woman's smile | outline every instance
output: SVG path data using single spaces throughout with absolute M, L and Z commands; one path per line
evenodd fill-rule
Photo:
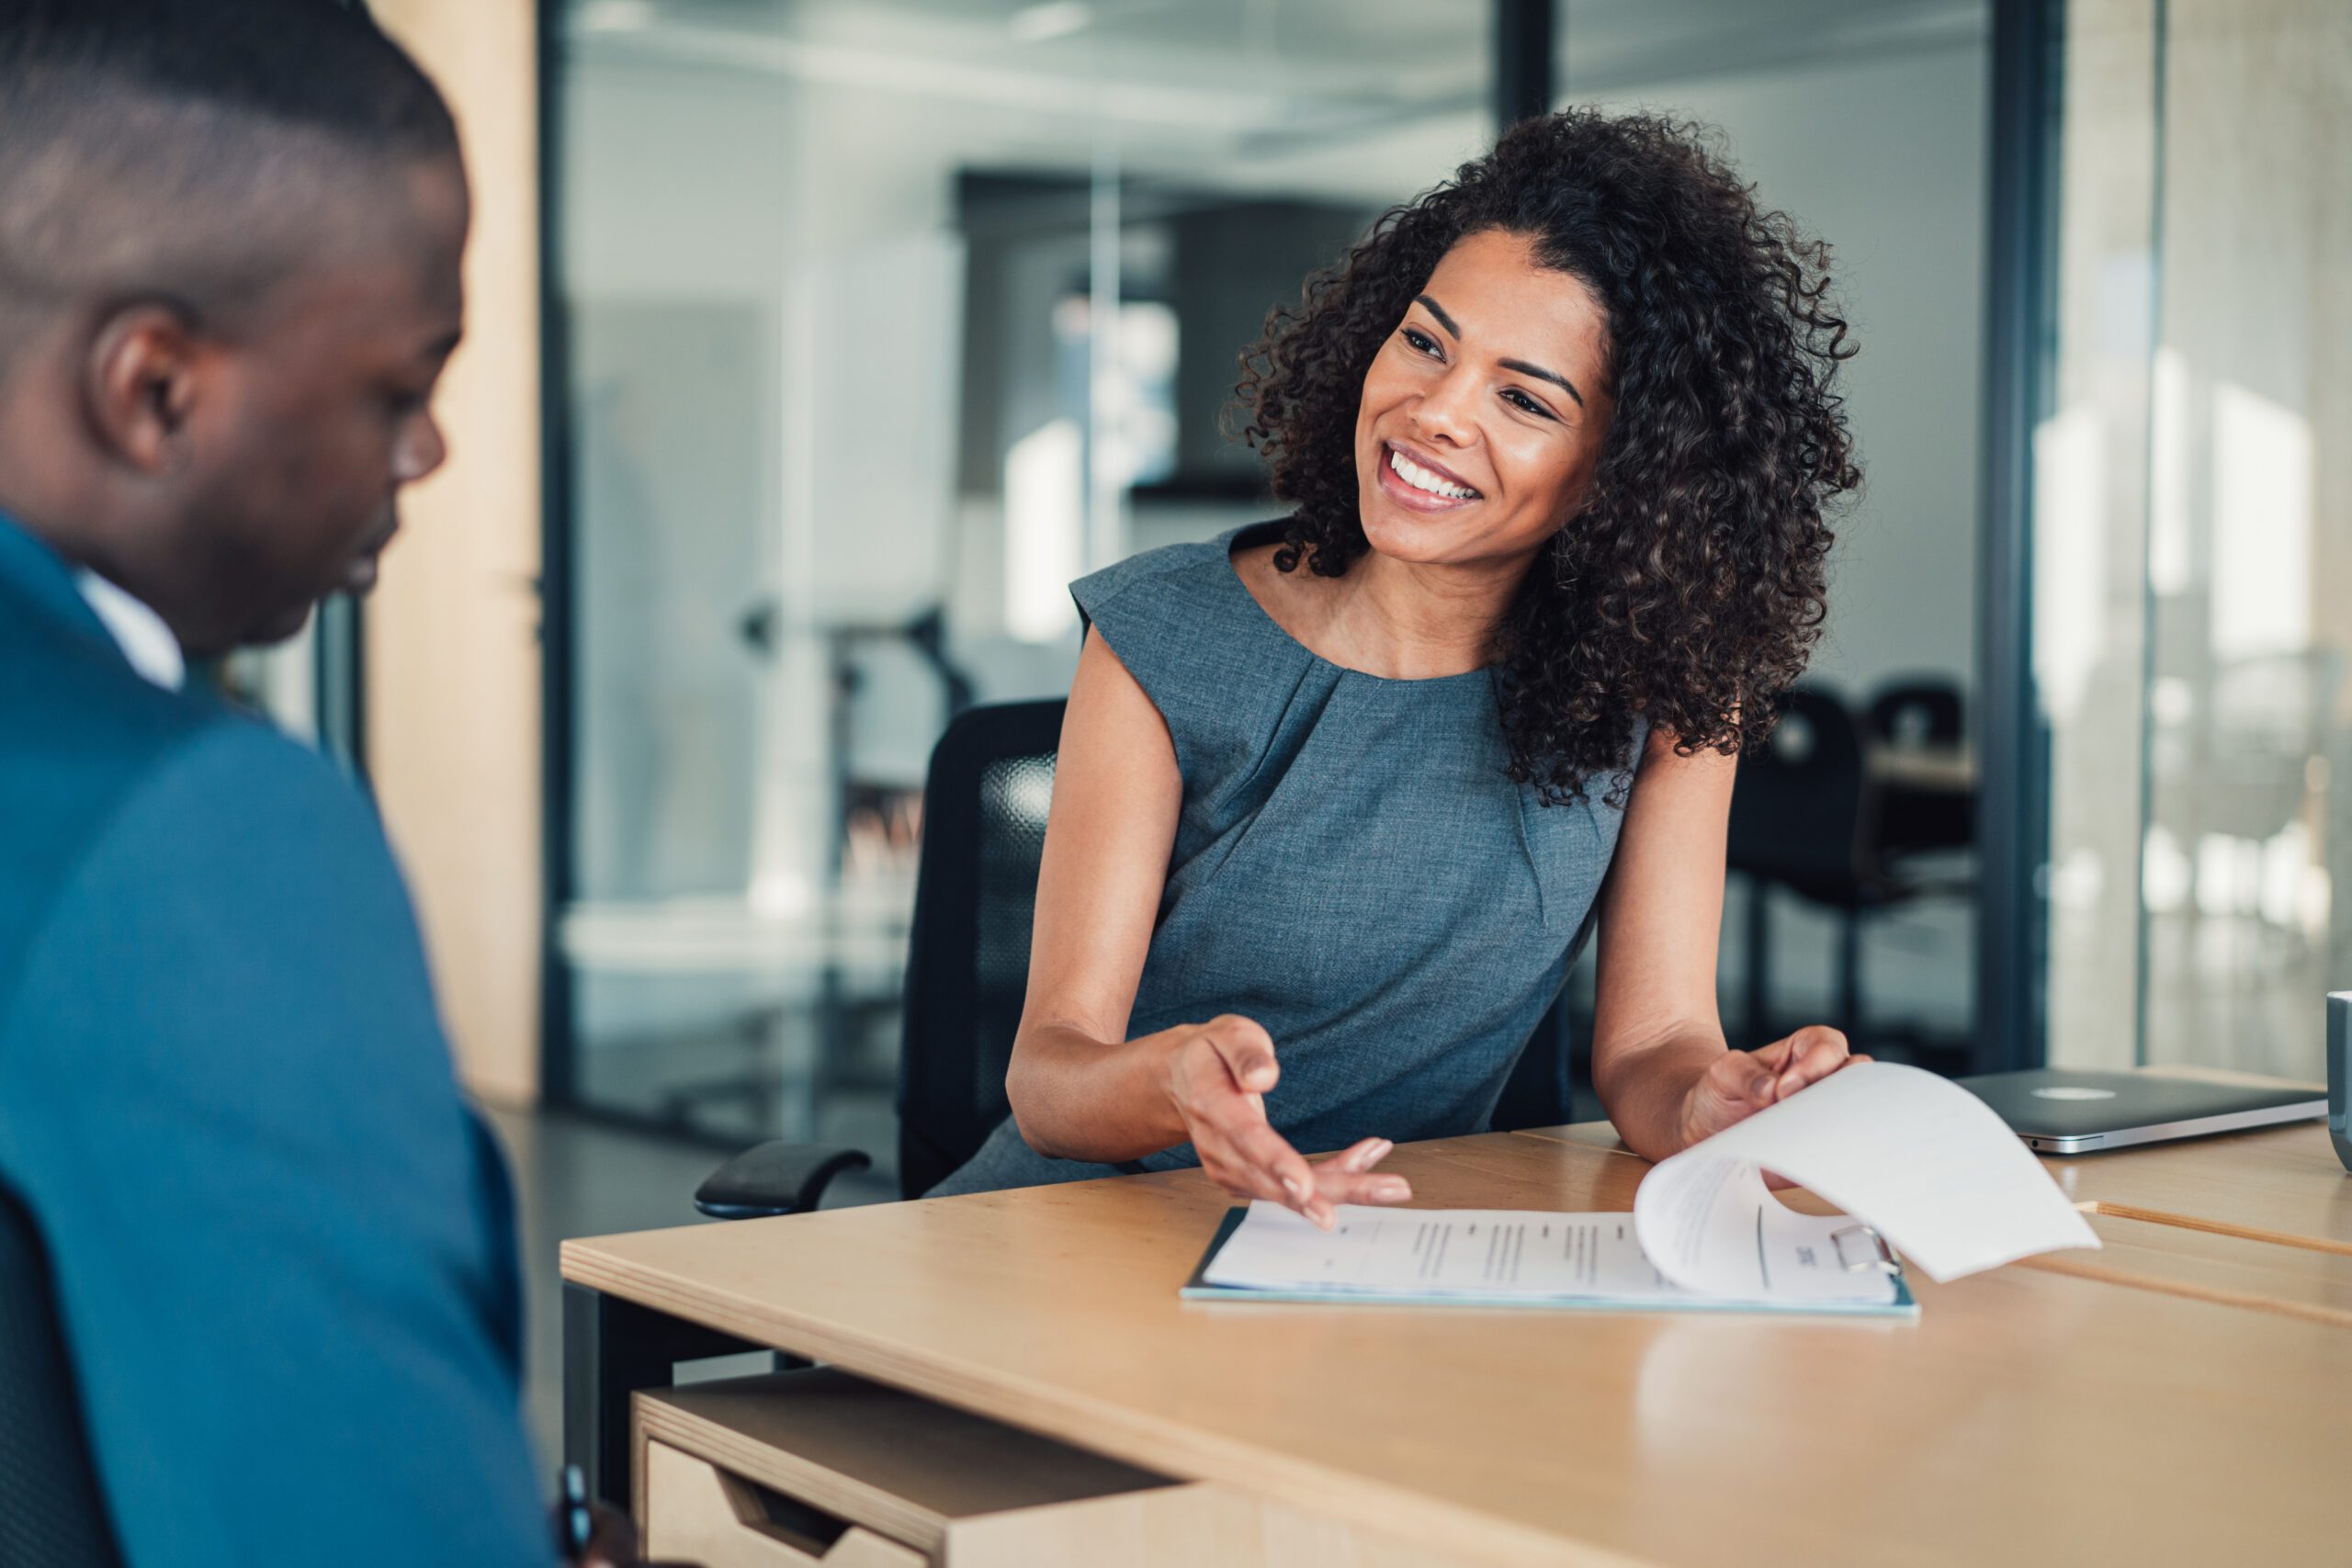
M 1413 452 L 1393 440 L 1385 444 L 1388 458 L 1378 473 L 1378 484 L 1392 500 L 1413 510 L 1428 513 L 1447 513 L 1459 510 L 1483 499 L 1482 492 L 1429 457 Z

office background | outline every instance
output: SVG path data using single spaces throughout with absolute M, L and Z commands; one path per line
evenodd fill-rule
M 1254 462 L 1219 433 L 1237 353 L 1305 275 L 1490 137 L 1499 98 L 1657 107 L 1715 124 L 1764 197 L 1828 239 L 1861 344 L 1849 391 L 1869 487 L 1844 526 L 1815 686 L 1864 726 L 1866 747 L 1943 822 L 1904 863 L 1899 900 L 1859 920 L 1856 1006 L 1837 901 L 1735 875 L 1722 950 L 1726 1022 L 1747 1026 L 1750 900 L 1769 899 L 1770 1013 L 1785 1023 L 1856 1016 L 1860 1044 L 1939 1066 L 2185 1061 L 2315 1077 L 2323 989 L 2352 981 L 2351 456 L 2325 435 L 2352 427 L 2352 12 L 2330 0 L 1228 0 L 548 1 L 379 0 L 458 100 L 481 193 L 470 333 L 444 404 L 458 458 L 419 498 L 379 597 L 243 676 L 368 774 L 415 879 L 467 1076 L 490 1100 L 552 1105 L 729 1146 L 783 1133 L 886 1148 L 923 759 L 956 705 L 1060 693 L 1077 652 L 1066 581 L 1123 555 L 1270 514 Z M 1898 684 L 1956 694 L 1961 734 L 1867 733 L 1871 698 Z M 1792 726 L 1783 764 L 1822 741 Z

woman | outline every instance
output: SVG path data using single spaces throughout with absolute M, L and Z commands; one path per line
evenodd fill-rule
M 1658 1159 L 1835 1071 L 1850 1058 L 1838 1032 L 1812 1027 L 1750 1055 L 1726 1049 L 1713 979 L 1734 761 L 1803 668 L 1825 612 L 1826 504 L 1860 482 L 1833 380 L 1851 347 L 1826 297 L 1826 252 L 1755 202 L 1688 126 L 1573 111 L 1524 123 L 1448 184 L 1390 215 L 1244 358 L 1249 429 L 1293 515 L 1212 543 L 1148 552 L 1074 585 L 1090 624 L 1068 709 L 1042 867 L 1029 986 L 1007 1084 L 1013 1115 L 938 1192 L 967 1191 L 1196 1163 L 1232 1195 L 1276 1200 L 1329 1226 L 1334 1203 L 1405 1201 L 1408 1183 L 1374 1168 L 1391 1144 L 1479 1128 L 1597 913 L 1600 934 L 1594 1084 L 1623 1138 Z

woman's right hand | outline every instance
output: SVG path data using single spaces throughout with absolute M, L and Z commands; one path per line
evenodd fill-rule
M 1367 1138 L 1327 1160 L 1310 1164 L 1270 1126 L 1262 1097 L 1275 1087 L 1280 1072 L 1272 1038 L 1255 1021 L 1227 1014 L 1208 1022 L 1173 1030 L 1166 1089 L 1208 1177 L 1236 1199 L 1267 1199 L 1291 1208 L 1327 1231 L 1335 1226 L 1337 1203 L 1395 1204 L 1410 1200 L 1410 1185 L 1400 1176 L 1374 1174 L 1372 1168 L 1394 1147 L 1386 1139 Z

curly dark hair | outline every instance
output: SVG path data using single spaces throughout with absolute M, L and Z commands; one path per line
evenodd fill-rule
M 1827 248 L 1758 202 L 1702 127 L 1650 117 L 1573 109 L 1525 121 L 1435 189 L 1386 213 L 1340 263 L 1308 278 L 1299 304 L 1276 310 L 1241 363 L 1242 437 L 1268 458 L 1276 496 L 1294 504 L 1275 565 L 1336 578 L 1369 548 L 1361 521 L 1353 434 L 1369 367 L 1446 253 L 1464 236 L 1498 230 L 1530 239 L 1542 264 L 1583 281 L 1607 312 L 1607 380 L 1617 407 L 1585 510 L 1546 546 L 1498 629 L 1494 654 L 1510 774 L 1553 805 L 1582 799 L 1591 778 L 1611 776 L 1610 802 L 1623 804 L 1624 754 L 1637 717 L 1675 735 L 1679 752 L 1736 754 L 1768 734 L 1779 699 L 1802 673 L 1824 621 L 1829 502 L 1861 480 L 1836 385 L 1838 365 L 1856 351 L 1828 294 Z

